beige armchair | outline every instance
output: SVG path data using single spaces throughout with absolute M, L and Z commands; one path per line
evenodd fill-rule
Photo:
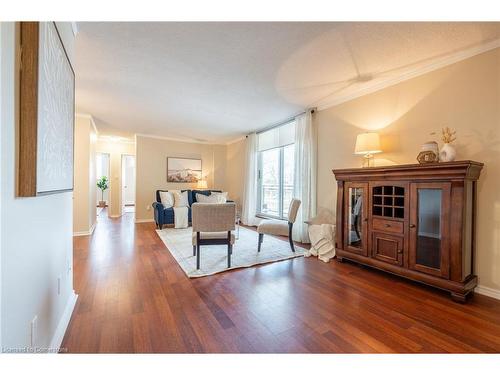
M 214 245 L 227 244 L 228 248 L 228 268 L 231 268 L 231 262 L 232 246 L 235 241 L 235 235 L 231 232 L 235 229 L 236 215 L 236 207 L 234 203 L 215 204 L 201 203 L 194 203 L 192 206 L 192 225 L 193 231 L 192 235 L 193 255 L 196 255 L 197 269 L 200 269 L 200 245 Z
M 263 240 L 264 234 L 279 235 L 284 236 L 288 236 L 290 245 L 292 251 L 295 252 L 292 236 L 293 225 L 296 219 L 299 207 L 300 207 L 301 201 L 297 199 L 293 198 L 290 204 L 288 214 L 288 222 L 281 220 L 264 220 L 258 225 L 257 230 L 259 234 L 258 251 L 260 252 Z

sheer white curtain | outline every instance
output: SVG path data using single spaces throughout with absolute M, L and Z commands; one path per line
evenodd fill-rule
M 308 227 L 305 221 L 316 216 L 316 150 L 317 140 L 314 128 L 312 122 L 312 112 L 309 110 L 302 115 L 296 117 L 295 144 L 295 159 L 294 182 L 294 197 L 302 201 L 293 230 L 293 240 L 307 243 L 310 242 L 308 234 Z
M 246 137 L 246 148 L 245 165 L 244 186 L 241 219 L 242 223 L 246 225 L 257 225 L 258 221 L 256 217 L 257 199 L 257 135 L 254 132 Z

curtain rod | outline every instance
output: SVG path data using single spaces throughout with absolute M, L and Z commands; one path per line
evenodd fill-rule
M 295 115 L 285 120 L 266 127 L 254 133 L 259 134 L 267 131 L 281 126 L 293 120 L 298 116 L 302 115 L 308 112 L 309 110 L 311 113 L 311 114 L 315 112 L 316 108 L 310 108 Z M 248 137 L 248 136 L 249 135 L 245 136 Z

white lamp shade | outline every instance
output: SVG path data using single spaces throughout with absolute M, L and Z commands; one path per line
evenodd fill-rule
M 357 136 L 354 154 L 371 154 L 378 153 L 382 152 L 380 145 L 379 134 L 377 133 L 362 133 Z
M 208 185 L 206 180 L 202 179 L 201 179 L 199 180 L 198 180 L 197 184 L 197 188 L 200 189 L 207 189 Z

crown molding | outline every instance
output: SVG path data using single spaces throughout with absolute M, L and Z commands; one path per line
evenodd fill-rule
M 153 135 L 142 133 L 136 133 L 135 135 L 136 137 L 140 137 L 156 139 L 172 141 L 187 143 L 203 144 L 210 145 L 225 145 L 225 143 L 215 142 L 203 141 L 192 139 L 194 140 L 189 140 L 181 138 L 170 137 Z
M 189 140 L 181 138 L 161 136 L 154 135 L 142 133 L 136 133 L 135 135 L 136 137 L 140 137 L 156 139 L 172 141 L 178 142 L 189 143 L 201 144 L 212 145 L 224 145 L 226 146 L 240 141 L 246 138 L 246 136 L 242 136 L 238 137 L 226 142 L 214 142 L 193 140 Z
M 96 126 L 94 119 L 93 119 L 92 115 L 84 113 L 77 113 L 76 112 L 75 117 L 78 117 L 86 119 L 90 121 L 93 128 L 96 134 L 98 135 L 99 133 Z
M 126 137 L 116 136 L 104 134 L 98 137 L 98 140 L 102 142 L 120 143 L 123 144 L 130 144 L 135 145 L 135 140 L 136 139 L 132 140 L 131 139 Z
M 348 95 L 331 100 L 324 104 L 318 105 L 318 110 L 323 110 L 352 100 L 375 92 L 408 80 L 456 63 L 475 56 L 500 47 L 500 38 L 495 40 L 463 50 L 453 53 L 441 58 L 436 59 L 429 63 L 420 66 L 399 76 L 368 87 L 362 88 Z
M 325 99 L 311 104 L 307 107 L 317 107 L 318 111 L 324 110 L 358 98 L 381 90 L 396 85 L 400 83 L 434 71 L 459 62 L 494 49 L 500 48 L 500 38 L 495 40 L 452 53 L 442 57 L 436 58 L 429 62 L 420 65 L 396 77 L 387 79 L 381 82 L 370 85 L 359 89 L 347 95 L 334 98 L 330 100 Z M 240 136 L 229 141 L 225 142 L 214 142 L 164 136 L 142 133 L 136 133 L 135 138 L 140 137 L 195 144 L 218 145 L 230 145 L 243 140 L 246 136 Z M 90 119 L 97 134 L 97 128 L 91 114 L 77 113 L 75 116 Z M 73 31 L 77 30 L 77 25 L 73 22 L 74 26 Z M 323 104 L 314 105 L 322 102 Z
M 243 136 L 239 137 L 225 143 L 226 146 L 239 142 L 245 139 L 246 137 L 247 136 Z

